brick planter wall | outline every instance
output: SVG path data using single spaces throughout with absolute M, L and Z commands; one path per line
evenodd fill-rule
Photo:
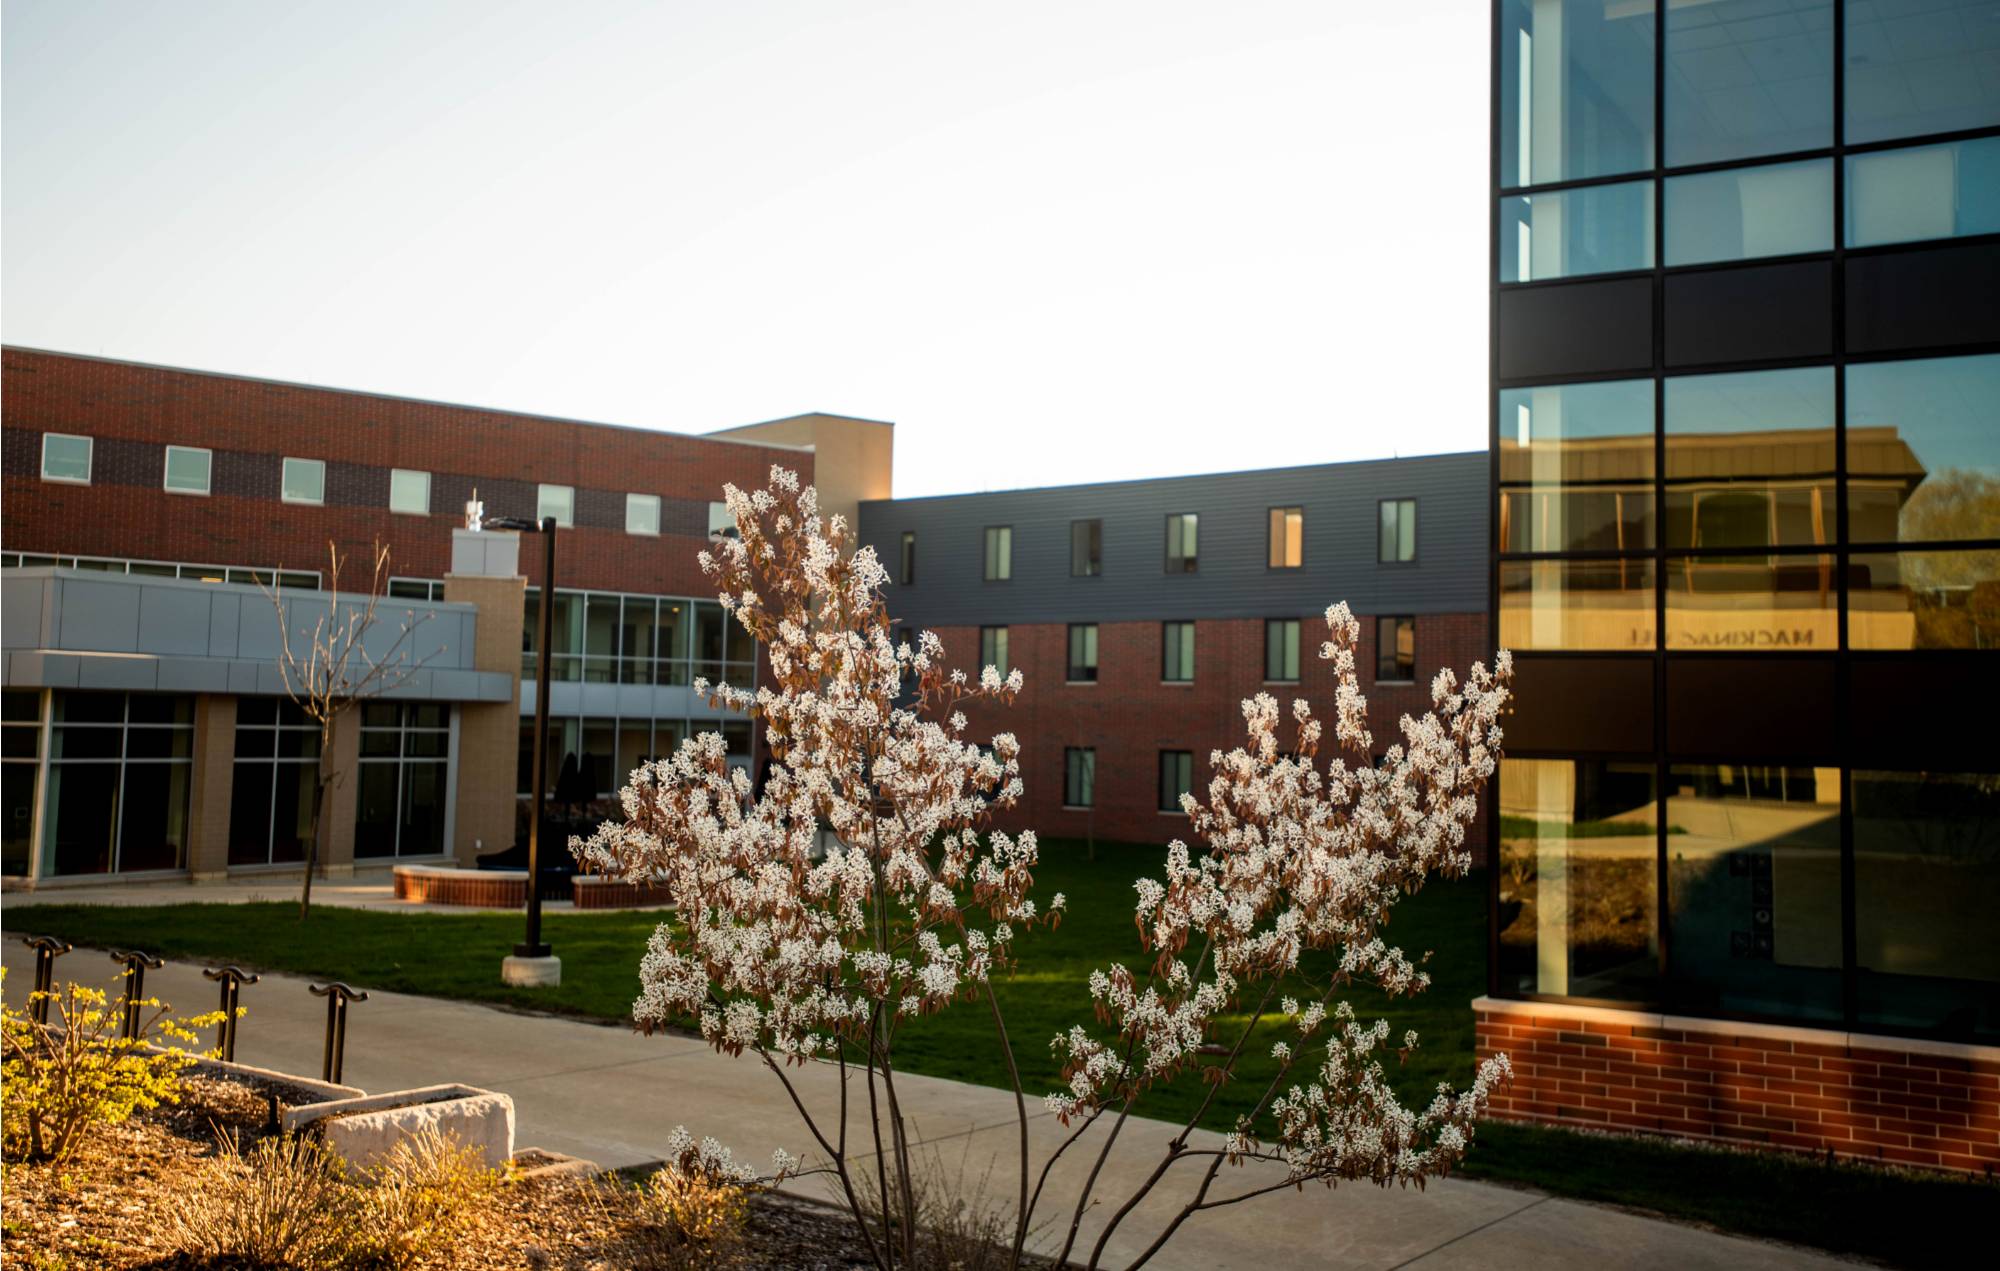
M 576 875 L 571 878 L 573 903 L 577 909 L 633 908 L 663 906 L 672 902 L 666 888 L 654 885 Z
M 1734 1145 L 1793 1149 L 1873 1161 L 1989 1173 L 2000 1167 L 2000 1048 L 1481 997 L 1474 1001 L 1478 1055 L 1508 1052 L 1516 1076 L 1491 1104 L 1494 1119 L 1657 1133 Z
M 515 909 L 526 908 L 526 872 L 474 870 L 419 866 L 398 866 L 393 870 L 395 894 L 398 899 L 414 902 L 486 908 Z

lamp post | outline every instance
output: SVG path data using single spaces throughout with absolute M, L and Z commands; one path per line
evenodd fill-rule
M 548 741 L 556 533 L 557 523 L 554 517 L 543 517 L 538 521 L 522 518 L 484 517 L 482 504 L 468 504 L 468 526 L 474 529 L 494 528 L 540 533 L 545 547 L 538 620 L 537 692 L 532 765 L 532 809 L 528 837 L 528 875 L 525 938 L 503 962 L 503 982 L 524 985 L 555 985 L 560 983 L 560 961 L 541 937 L 540 843 L 546 803 L 546 758 Z

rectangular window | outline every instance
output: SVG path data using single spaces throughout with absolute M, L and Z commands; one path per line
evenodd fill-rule
M 1071 624 L 1068 628 L 1068 658 L 1066 678 L 1069 682 L 1095 682 L 1098 677 L 1098 626 L 1094 624 Z
M 1414 638 L 1414 618 L 1409 616 L 1383 616 L 1377 618 L 1376 627 L 1377 641 L 1377 665 L 1375 678 L 1377 682 L 1413 682 L 1415 677 Z
M 1011 579 L 1011 526 L 986 527 L 984 534 L 984 580 L 989 581 L 1005 581 Z
M 1072 808 L 1088 808 L 1094 805 L 1095 750 L 1091 748 L 1066 748 L 1064 752 L 1065 765 L 1064 806 Z
M 1734 169 L 1670 178 L 1664 183 L 1665 263 L 1668 267 L 1832 250 L 1833 170 L 1829 159 Z
M 390 476 L 389 506 L 392 513 L 426 516 L 430 513 L 431 475 L 428 471 L 392 469 Z
M 1936 0 L 1922 4 L 1849 3 L 1844 8 L 1846 31 L 1844 50 L 1845 143 L 1850 144 L 2000 125 L 2000 83 L 1992 74 L 1994 7 L 1991 0 Z
M 1654 189 L 1650 180 L 1530 195 L 1511 196 L 1501 199 L 1500 282 L 1511 283 L 1575 277 L 1653 268 L 1655 251 Z
M 92 437 L 48 432 L 43 433 L 41 475 L 44 481 L 88 485 L 91 481 L 94 443 Z
M 1192 791 L 1192 752 L 1183 750 L 1159 752 L 1159 791 L 1158 810 L 1164 813 L 1176 813 L 1182 811 L 1181 798 Z
M 355 857 L 374 857 L 435 855 L 443 852 L 449 761 L 449 704 L 402 702 L 365 702 L 360 709 L 360 759 L 356 793 Z
M 1197 573 L 1198 525 L 1198 514 L 1170 514 L 1166 519 L 1165 572 L 1170 573 Z
M 1825 544 L 1835 539 L 1835 397 L 1832 367 L 1667 378 L 1665 382 L 1666 482 L 1663 532 L 1668 547 L 1718 549 Z
M 1405 564 L 1416 560 L 1416 529 L 1417 507 L 1415 499 L 1391 499 L 1378 502 L 1378 563 Z
M 43 735 L 41 693 L 37 690 L 6 689 L 0 696 L 0 788 L 0 860 L 0 875 L 25 876 L 31 872 L 33 849 L 33 828 Z
M 212 453 L 209 449 L 169 445 L 165 449 L 163 485 L 168 492 L 206 496 L 211 493 L 212 479 Z
M 1266 649 L 1265 680 L 1273 682 L 1297 682 L 1300 677 L 1300 621 L 1296 619 L 1275 619 L 1266 621 Z
M 1503 551 L 1644 550 L 1653 547 L 1654 393 L 1651 379 L 1503 390 L 1500 394 L 1500 543 Z
M 1677 167 L 1824 148 L 1832 144 L 1834 0 L 1788 0 L 1781 10 L 1765 9 L 1752 15 L 1750 6 L 1677 3 L 1666 5 L 1665 164 Z
M 44 874 L 69 875 L 180 869 L 185 868 L 192 773 L 194 698 L 183 696 L 58 691 L 54 696 L 41 865 Z
M 1499 16 L 1501 184 L 1512 187 L 1624 173 L 1652 167 L 1654 151 L 1654 8 L 1652 0 L 1617 5 L 1595 0 L 1502 0 Z
M 1851 542 L 1955 541 L 2000 535 L 1993 518 L 1994 492 L 2000 485 L 2000 353 L 1977 356 L 1855 364 L 1846 369 L 1846 399 L 1849 536 Z
M 740 537 L 740 530 L 733 515 L 725 502 L 713 501 L 708 504 L 707 527 L 707 536 L 711 539 Z
M 635 535 L 658 536 L 661 528 L 661 499 L 658 495 L 628 493 L 626 497 L 626 533 Z
M 1665 567 L 1666 612 L 1665 647 L 1670 649 L 1832 652 L 1837 646 L 1837 578 L 1832 554 L 1756 554 L 1703 556 L 1667 560 Z
M 1850 649 L 2000 649 L 2000 551 L 1975 549 L 1866 553 L 1856 553 L 1849 559 L 1848 634 Z
M 319 773 L 320 737 L 316 724 L 287 699 L 244 697 L 238 699 L 229 829 L 228 864 L 235 866 L 303 861 L 311 839 L 314 801 Z
M 537 499 L 537 519 L 542 520 L 553 517 L 558 527 L 572 529 L 574 522 L 574 488 L 566 485 L 539 484 Z
M 1171 621 L 1162 624 L 1162 681 L 1175 683 L 1190 682 L 1194 679 L 1195 655 L 1195 623 L 1188 621 Z
M 1857 247 L 2000 233 L 2000 136 L 1851 156 L 1846 159 L 1846 246 Z
M 912 531 L 903 531 L 900 538 L 899 569 L 898 580 L 901 585 L 913 585 L 915 578 L 916 534 Z
M 319 505 L 325 502 L 325 462 L 320 460 L 287 457 L 282 460 L 281 501 L 290 503 Z
M 1004 626 L 985 626 L 980 628 L 980 665 L 982 669 L 987 666 L 993 666 L 1004 679 L 1010 670 L 1008 651 L 1008 628 Z
M 1500 646 L 1518 650 L 1653 650 L 1655 646 L 1654 562 L 1643 557 L 1607 560 L 1525 560 L 1501 562 L 1499 580 Z
M 1101 550 L 1102 544 L 1101 519 L 1071 521 L 1071 577 L 1098 576 L 1102 571 Z
M 1297 568 L 1302 566 L 1303 544 L 1303 510 L 1299 507 L 1281 507 L 1269 509 L 1267 565 L 1271 568 Z

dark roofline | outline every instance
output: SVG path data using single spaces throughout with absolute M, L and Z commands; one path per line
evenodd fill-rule
M 1069 484 L 1054 484 L 983 491 L 975 491 L 861 501 L 862 506 L 1023 495 L 1039 493 L 1102 490 L 1149 484 L 1165 484 L 1174 482 L 1298 473 L 1324 472 L 1375 465 L 1422 463 L 1442 460 L 1471 458 L 1488 459 L 1490 451 L 1475 450 L 1326 462 L 1317 464 L 1242 469 Z

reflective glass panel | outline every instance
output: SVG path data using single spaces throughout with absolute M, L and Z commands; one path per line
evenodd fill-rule
M 1500 828 L 1499 959 L 1502 988 L 1511 992 L 1622 1000 L 1647 1000 L 1657 996 L 1656 873 L 1657 848 L 1655 782 L 1652 764 L 1510 758 L 1502 760 L 1499 784 Z
M 1501 181 L 1506 187 L 1522 186 L 1641 170 L 1653 164 L 1654 8 L 1650 0 L 1613 4 L 1600 0 L 1501 0 L 1499 38 Z
M 37 776 L 35 764 L 0 764 L 0 875 L 23 876 L 29 872 L 32 850 L 32 834 Z
M 393 512 L 416 515 L 428 515 L 430 508 L 431 479 L 428 471 L 392 469 L 390 485 L 390 508 Z
M 1852 774 L 1859 1009 L 1863 1023 L 1990 1042 L 2000 1033 L 2000 940 L 1994 939 L 1993 915 L 2000 910 L 2000 774 L 1856 771 Z
M 1853 542 L 1943 541 L 2000 536 L 2000 355 L 1853 364 L 1846 371 L 1849 538 Z
M 282 466 L 282 501 L 317 505 L 324 502 L 325 486 L 325 462 L 319 460 L 296 458 L 284 458 Z
M 628 533 L 644 535 L 656 535 L 660 533 L 661 501 L 658 495 L 628 494 L 626 502 L 626 529 Z
M 1713 0 L 1703 3 L 1669 3 L 1666 15 L 1665 100 L 1666 164 L 1673 167 L 1826 147 L 1832 144 L 1834 3 L 1830 0 Z
M 1653 546 L 1654 398 L 1651 380 L 1622 381 L 1506 390 L 1500 393 L 1501 544 L 1504 551 L 1634 550 Z
M 1845 141 L 1850 144 L 2000 124 L 2000 77 L 1994 70 L 1995 53 L 2000 50 L 2000 0 L 1853 0 L 1846 6 L 1845 69 Z
M 129 763 L 124 766 L 118 863 L 120 872 L 181 869 L 185 861 L 192 764 L 184 763 Z
M 1849 248 L 2000 232 L 2000 136 L 1967 141 L 1848 156 L 1846 160 L 1846 242 Z
M 1831 543 L 1836 537 L 1834 371 L 1831 367 L 1670 378 L 1665 383 L 1666 479 L 1664 533 L 1666 546 L 1717 549 Z
M 1652 560 L 1623 558 L 1614 560 L 1543 560 L 1502 562 L 1500 569 L 1500 645 L 1513 650 L 1652 650 L 1655 646 L 1654 570 Z
M 1840 1016 L 1842 953 L 1839 780 L 1836 768 L 1717 764 L 1671 766 L 1665 802 L 1670 922 L 1668 995 L 1674 1007 L 1704 1014 L 1722 1012 L 1824 1019 Z
M 543 484 L 538 486 L 537 519 L 542 520 L 553 517 L 559 527 L 568 528 L 573 525 L 574 501 L 574 488 L 566 485 Z
M 164 486 L 167 490 L 184 493 L 205 494 L 210 493 L 212 453 L 206 449 L 169 445 L 165 449 Z
M 1857 649 L 2000 649 L 2000 549 L 1854 554 L 1850 569 L 1848 633 L 1849 647 Z
M 1644 181 L 1505 198 L 1501 200 L 1500 280 L 1506 283 L 1543 280 L 1651 268 L 1654 262 L 1653 185 Z
M 1665 263 L 1668 267 L 1832 250 L 1833 171 L 1830 159 L 1726 170 L 1671 178 L 1665 182 Z
M 1702 650 L 1832 652 L 1838 647 L 1836 559 L 1831 555 L 1783 555 L 1721 556 L 1667 560 L 1665 568 L 1665 637 L 1667 650 Z

